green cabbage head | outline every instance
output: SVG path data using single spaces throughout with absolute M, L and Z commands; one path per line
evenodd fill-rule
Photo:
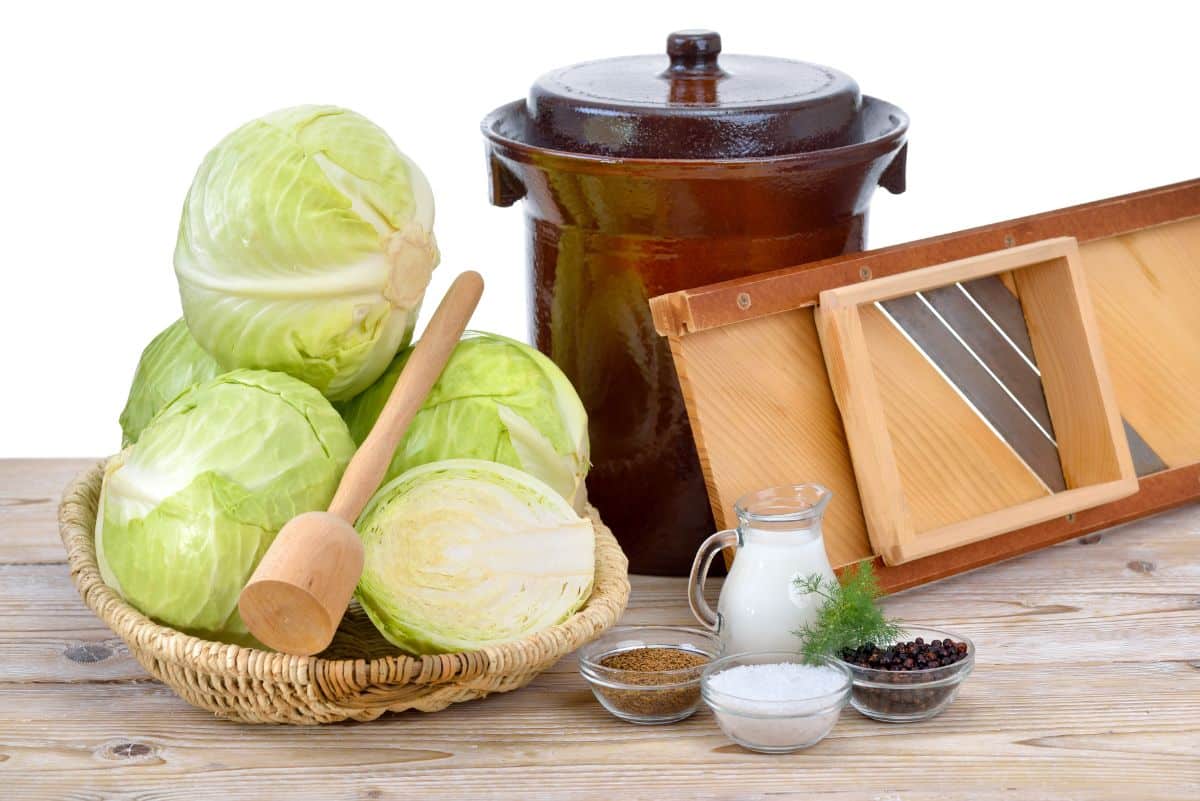
M 184 392 L 151 421 L 134 444 L 109 461 L 105 471 L 96 530 L 96 548 L 102 578 L 136 608 L 155 620 L 203 638 L 243 644 L 255 644 L 236 610 L 239 593 L 280 528 L 297 514 L 326 507 L 355 448 L 344 423 L 322 395 L 305 383 L 279 372 L 241 370 L 227 373 Z
M 184 321 L 180 319 L 158 334 L 145 348 L 138 363 L 126 404 L 120 416 L 123 437 L 122 448 L 137 441 L 142 430 L 159 411 L 188 388 L 217 376 L 223 371 L 214 359 L 198 345 L 189 332 Z
M 510 642 L 562 622 L 581 607 L 590 594 L 594 575 L 594 533 L 591 523 L 577 514 L 558 493 L 532 476 L 508 466 L 480 460 L 449 460 L 416 467 L 383 486 L 374 496 L 355 525 L 365 547 L 365 567 L 355 595 L 384 638 L 411 654 L 457 652 Z
M 584 482 L 590 463 L 586 412 L 572 385 L 556 365 L 533 347 L 498 335 L 470 332 L 456 347 L 442 373 L 396 451 L 386 476 L 389 480 L 418 465 L 451 458 L 483 459 L 517 467 L 544 481 L 581 511 L 586 498 Z M 340 408 L 356 442 L 361 444 L 373 426 L 412 350 L 401 352 L 376 384 Z
M 401 153 L 384 131 L 357 113 L 331 106 L 300 106 L 269 114 L 234 131 L 209 152 L 198 170 L 184 205 L 174 260 L 185 317 L 193 336 L 225 369 L 260 368 L 286 372 L 311 384 L 332 400 L 348 399 L 370 385 L 411 337 L 418 309 L 438 256 L 432 232 L 434 205 L 429 185 L 418 167 Z

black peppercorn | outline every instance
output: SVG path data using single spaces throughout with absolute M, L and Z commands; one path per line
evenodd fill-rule
M 843 660 L 857 666 L 878 670 L 882 675 L 872 677 L 872 681 L 879 683 L 889 682 L 898 685 L 895 690 L 879 687 L 853 687 L 854 699 L 863 706 L 882 713 L 901 717 L 921 715 L 942 705 L 957 690 L 954 685 L 915 689 L 904 686 L 938 679 L 952 674 L 942 670 L 967 658 L 969 649 L 966 643 L 958 643 L 948 638 L 926 642 L 921 637 L 911 641 L 892 644 L 882 648 L 870 643 L 842 651 L 840 655 Z

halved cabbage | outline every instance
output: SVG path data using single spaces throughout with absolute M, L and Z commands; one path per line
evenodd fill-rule
M 96 549 L 102 578 L 136 608 L 159 622 L 208 639 L 254 644 L 237 611 L 238 595 L 280 528 L 297 514 L 326 507 L 355 448 L 343 421 L 321 394 L 303 382 L 282 373 L 242 370 L 227 373 L 184 392 L 151 421 L 136 442 L 111 460 L 106 467 L 96 528 Z
M 544 481 L 581 511 L 586 497 L 584 481 L 589 468 L 589 444 L 586 413 L 572 385 L 555 364 L 533 347 L 498 335 L 470 331 L 457 346 L 396 451 L 386 476 L 389 480 L 418 465 L 453 458 L 485 459 L 516 467 Z M 356 442 L 362 443 L 386 402 L 412 350 L 402 352 L 375 384 L 340 409 Z
M 135 442 L 144 428 L 158 412 L 188 388 L 219 375 L 223 371 L 214 359 L 198 345 L 189 332 L 184 320 L 180 319 L 159 333 L 145 348 L 138 363 L 126 404 L 119 418 L 123 436 L 122 448 Z
M 365 567 L 356 592 L 359 602 L 385 638 L 408 653 L 425 654 L 470 650 L 512 641 L 563 621 L 581 607 L 590 594 L 594 575 L 594 531 L 591 523 L 577 514 L 554 490 L 532 476 L 508 466 L 480 460 L 448 460 L 415 467 L 378 490 L 355 525 L 365 547 Z
M 351 398 L 380 376 L 397 351 L 410 340 L 421 300 L 438 256 L 432 233 L 434 206 L 430 187 L 418 167 L 402 154 L 383 130 L 356 113 L 332 106 L 301 106 L 271 113 L 234 131 L 207 154 L 196 175 L 184 205 L 174 260 L 186 320 L 193 336 L 226 369 L 244 367 L 280 370 L 306 381 L 333 400 Z

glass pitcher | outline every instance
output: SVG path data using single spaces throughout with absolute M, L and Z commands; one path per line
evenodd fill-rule
M 772 488 L 746 494 L 734 504 L 739 528 L 713 533 L 700 547 L 694 559 L 689 582 L 689 602 L 696 619 L 719 634 L 726 654 L 748 651 L 779 650 L 799 650 L 802 641 L 793 633 L 814 620 L 822 601 L 818 595 L 798 593 L 794 582 L 815 573 L 827 580 L 836 580 L 825 550 L 822 531 L 822 515 L 833 494 L 818 484 L 799 484 Z M 726 547 L 736 547 L 736 556 L 721 592 L 716 613 L 704 599 L 704 582 L 714 556 Z

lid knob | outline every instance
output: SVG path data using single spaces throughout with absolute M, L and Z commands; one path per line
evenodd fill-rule
M 700 76 L 714 77 L 722 75 L 723 71 L 718 64 L 718 57 L 721 50 L 721 39 L 719 34 L 714 31 L 699 29 L 689 29 L 674 32 L 669 35 L 667 41 L 667 53 L 670 59 L 670 66 L 664 75 L 673 77 Z

